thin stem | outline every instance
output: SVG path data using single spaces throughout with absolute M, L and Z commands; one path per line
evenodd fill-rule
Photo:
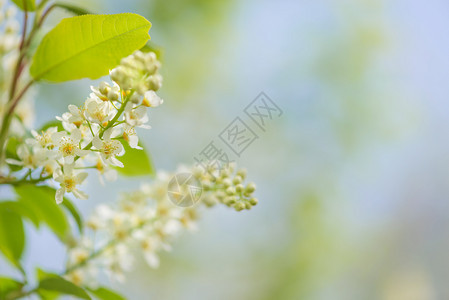
M 4 162 L 6 143 L 10 124 L 12 119 L 14 115 L 14 111 L 20 100 L 26 92 L 32 85 L 35 81 L 31 79 L 25 86 L 19 94 L 11 101 L 9 109 L 5 112 L 3 119 L 2 125 L 0 131 L 0 167 L 3 162 Z
M 24 46 L 25 39 L 27 28 L 28 18 L 27 5 L 27 1 L 23 1 L 24 9 L 24 21 L 22 35 L 20 46 L 19 45 L 19 50 L 22 50 Z
M 24 60 L 26 55 L 26 52 L 35 34 L 40 27 L 51 10 L 53 9 L 54 5 L 50 6 L 41 16 L 38 21 L 35 20 L 33 27 L 26 38 L 27 25 L 28 21 L 28 14 L 26 10 L 26 1 L 24 1 L 25 9 L 24 22 L 24 26 L 22 34 L 22 37 L 19 49 L 19 57 L 13 72 L 12 82 L 10 87 L 8 103 L 12 103 L 8 111 L 4 114 L 0 132 L 0 168 L 4 164 L 6 143 L 11 119 L 14 114 L 14 111 L 18 103 L 27 90 L 35 82 L 32 79 L 21 91 L 18 96 L 15 96 L 17 85 L 19 81 L 21 73 L 25 66 Z M 41 9 L 45 6 L 47 0 L 43 0 L 38 7 L 37 15 Z
M 47 175 L 49 176 L 41 177 L 34 179 L 27 180 L 26 177 L 21 179 L 16 179 L 10 178 L 12 179 L 7 178 L 3 179 L 0 178 L 0 185 L 2 184 L 6 184 L 15 186 L 25 184 L 33 184 L 37 183 L 42 182 L 48 179 L 51 179 L 52 177 L 51 175 Z

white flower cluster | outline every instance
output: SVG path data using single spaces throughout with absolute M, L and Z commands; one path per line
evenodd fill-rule
M 118 158 L 124 154 L 124 148 L 121 142 L 127 142 L 130 147 L 139 149 L 136 128 L 144 128 L 149 129 L 147 111 L 148 107 L 156 107 L 164 102 L 156 94 L 153 85 L 138 86 L 130 85 L 124 87 L 122 80 L 111 84 L 103 82 L 97 87 L 91 87 L 92 92 L 80 108 L 72 104 L 68 106 L 69 111 L 57 118 L 62 124 L 63 131 L 58 131 L 58 127 L 50 127 L 39 133 L 32 131 L 33 137 L 26 139 L 24 143 L 18 146 L 17 153 L 18 159 L 7 159 L 8 164 L 20 165 L 29 169 L 33 172 L 40 172 L 39 179 L 52 177 L 59 185 L 56 195 L 56 202 L 61 204 L 65 193 L 71 193 L 79 199 L 86 199 L 87 195 L 77 188 L 88 175 L 83 169 L 95 168 L 99 173 L 101 179 L 114 180 L 117 172 L 111 167 L 124 167 Z M 154 76 L 154 70 L 160 66 L 153 53 L 143 53 L 139 51 L 123 59 L 121 64 L 110 73 L 114 74 L 131 65 L 135 65 L 142 60 L 146 61 L 145 68 L 140 68 L 138 73 L 129 72 L 125 75 L 134 77 L 125 79 L 134 82 L 140 82 L 141 78 Z M 145 73 L 151 66 L 153 62 L 152 73 Z
M 113 280 L 124 281 L 124 273 L 131 270 L 134 256 L 130 249 L 140 249 L 143 257 L 150 267 L 156 268 L 159 264 L 158 251 L 169 251 L 171 247 L 170 243 L 183 229 L 192 230 L 196 229 L 196 221 L 198 217 L 198 205 L 187 208 L 182 208 L 175 205 L 169 200 L 167 190 L 170 181 L 175 174 L 187 172 L 194 174 L 200 171 L 198 167 L 191 168 L 181 167 L 174 173 L 159 172 L 155 181 L 150 185 L 144 185 L 139 190 L 122 195 L 117 206 L 103 205 L 98 206 L 93 215 L 87 222 L 90 232 L 81 237 L 78 243 L 69 250 L 67 279 L 79 285 L 91 285 L 96 281 L 92 280 L 92 274 L 97 274 L 100 269 L 104 270 Z M 227 189 L 237 186 L 231 181 L 231 185 L 221 184 L 210 185 L 205 193 L 206 205 L 210 205 L 212 199 L 235 206 L 236 203 L 242 203 L 251 202 L 253 206 L 258 200 L 225 199 L 236 196 Z M 217 180 L 228 181 L 233 168 L 229 167 L 224 170 L 225 174 Z M 210 175 L 203 174 L 199 178 L 202 184 L 210 184 Z M 243 170 L 239 170 L 234 179 L 239 177 L 237 185 L 241 184 L 245 175 Z M 243 194 L 250 195 L 254 190 L 254 184 L 249 184 L 251 192 L 242 190 Z M 99 243 L 94 244 L 93 238 Z

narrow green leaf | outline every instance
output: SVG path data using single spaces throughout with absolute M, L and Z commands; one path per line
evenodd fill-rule
M 86 15 L 63 19 L 59 24 L 44 37 L 35 54 L 30 69 L 31 75 L 36 79 L 44 79 L 49 81 L 58 82 L 79 79 L 87 77 L 95 79 L 108 74 L 109 70 L 118 65 L 121 58 L 131 54 L 142 47 L 149 39 L 148 31 L 152 24 L 143 17 L 133 13 L 124 13 L 112 15 Z
M 34 211 L 36 216 L 52 230 L 59 238 L 63 242 L 67 242 L 71 235 L 68 221 L 64 212 L 60 206 L 56 204 L 54 189 L 44 186 L 25 185 L 15 186 L 15 191 L 18 196 L 18 201 L 29 207 Z
M 79 232 L 82 233 L 84 224 L 82 218 L 77 209 L 70 200 L 64 197 L 62 204 L 70 213 L 74 219 L 77 225 Z
M 82 299 L 91 299 L 91 297 L 81 288 L 72 283 L 57 275 L 56 275 L 43 279 L 39 284 L 39 290 L 44 290 L 55 291 L 64 294 L 75 296 Z
M 88 289 L 88 291 L 94 295 L 97 299 L 102 300 L 125 300 L 126 298 L 116 292 L 111 290 L 104 287 L 100 287 L 96 289 Z
M 23 224 L 22 220 L 20 216 L 17 212 L 6 205 L 2 205 L 0 202 L 0 250 L 9 261 L 20 269 L 20 265 L 19 261 L 22 255 L 25 245 L 25 236 Z
M 155 170 L 149 154 L 148 154 L 144 147 L 140 142 L 139 144 L 144 150 L 135 149 L 130 147 L 127 142 L 122 142 L 125 150 L 125 154 L 118 159 L 124 164 L 124 167 L 122 168 L 117 167 L 116 170 L 123 175 L 128 176 L 155 175 Z
M 35 11 L 36 9 L 35 0 L 11 0 L 22 10 L 31 11 Z
M 11 278 L 5 277 L 0 277 L 0 299 L 6 299 L 7 295 L 13 291 L 20 291 L 24 285 L 24 284 Z
M 92 14 L 92 13 L 85 9 L 77 6 L 75 5 L 65 3 L 57 2 L 53 4 L 55 7 L 59 7 L 64 9 L 76 15 L 79 15 Z

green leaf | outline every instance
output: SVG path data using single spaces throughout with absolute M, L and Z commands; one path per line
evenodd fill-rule
M 127 142 L 122 142 L 125 150 L 125 154 L 118 159 L 124 164 L 124 167 L 122 168 L 117 167 L 116 170 L 123 175 L 128 176 L 155 175 L 155 170 L 152 163 L 151 159 L 144 146 L 140 143 L 138 145 L 145 149 L 142 150 L 136 149 L 130 147 Z
M 35 54 L 30 69 L 31 75 L 36 79 L 44 79 L 49 81 L 58 82 L 79 79 L 87 77 L 95 79 L 108 74 L 109 70 L 118 65 L 121 58 L 131 54 L 142 47 L 149 39 L 148 31 L 152 24 L 143 17 L 133 13 L 124 13 L 112 15 L 84 15 L 64 19 L 44 37 Z
M 70 200 L 64 197 L 62 204 L 70 213 L 74 219 L 77 225 L 79 232 L 82 233 L 84 224 L 82 218 L 77 209 Z
M 18 196 L 18 201 L 29 207 L 35 214 L 39 220 L 47 225 L 59 238 L 63 242 L 68 242 L 71 236 L 68 222 L 65 214 L 61 206 L 57 205 L 55 201 L 55 190 L 46 186 L 38 186 L 26 184 L 27 185 L 20 185 L 15 187 L 15 191 Z
M 23 224 L 22 220 L 19 214 L 13 209 L 12 209 L 6 205 L 2 205 L 3 201 L 0 205 L 0 250 L 9 261 L 21 269 L 19 261 L 22 255 L 25 245 L 25 236 Z
M 41 131 L 46 131 L 48 128 L 53 127 L 57 127 L 58 129 L 58 131 L 63 131 L 64 129 L 62 125 L 62 122 L 57 120 L 53 120 L 55 121 L 50 121 L 44 124 L 38 131 L 38 133 L 43 132 Z
M 60 295 L 60 293 L 55 291 L 41 289 L 37 289 L 37 293 L 40 297 L 40 299 L 51 300 L 57 299 Z M 46 272 L 39 268 L 36 269 L 37 273 L 36 276 L 39 282 L 44 280 L 44 279 L 57 277 L 59 275 L 51 273 Z
M 88 291 L 94 295 L 97 299 L 102 300 L 123 300 L 127 299 L 125 298 L 119 294 L 111 290 L 104 287 L 100 287 L 96 289 L 88 289 Z
M 7 158 L 13 159 L 21 161 L 17 154 L 17 150 L 18 146 L 22 143 L 17 137 L 11 136 L 8 140 L 6 148 L 6 158 Z M 12 164 L 8 164 L 11 171 L 17 171 L 23 169 L 23 166 L 16 165 Z
M 24 218 L 28 218 L 26 219 L 30 220 L 38 229 L 40 222 L 39 218 L 36 215 L 32 208 L 29 207 L 20 202 L 16 201 L 3 201 L 5 202 L 0 202 L 0 206 L 2 206 L 14 211 L 18 214 L 22 216 Z
M 5 277 L 0 277 L 0 299 L 6 299 L 6 297 L 10 292 L 15 291 L 20 291 L 24 285 L 24 284 L 11 278 Z
M 83 15 L 90 14 L 92 13 L 83 8 L 70 4 L 58 2 L 57 2 L 53 4 L 55 7 L 59 7 L 64 9 L 76 15 Z
M 39 286 L 39 290 L 44 290 L 55 291 L 64 294 L 75 296 L 82 299 L 91 299 L 91 297 L 81 288 L 59 276 L 55 274 L 51 276 L 40 281 Z
M 22 10 L 31 11 L 35 11 L 36 9 L 35 0 L 11 0 Z

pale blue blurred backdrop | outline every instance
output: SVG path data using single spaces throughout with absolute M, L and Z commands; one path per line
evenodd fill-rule
M 142 263 L 128 277 L 126 284 L 113 286 L 132 299 L 448 299 L 449 291 L 446 281 L 449 275 L 449 84 L 449 3 L 445 0 L 352 0 L 208 1 L 204 0 L 148 1 L 75 1 L 101 13 L 137 12 L 152 21 L 151 40 L 163 49 L 164 85 L 160 92 L 165 101 L 163 106 L 151 112 L 151 130 L 142 134 L 158 169 L 173 170 L 179 163 L 194 163 L 193 157 L 237 116 L 242 116 L 244 107 L 263 90 L 284 110 L 282 117 L 271 122 L 266 132 L 256 130 L 260 137 L 236 161 L 249 169 L 249 178 L 257 183 L 260 202 L 253 210 L 238 213 L 222 207 L 203 211 L 198 233 L 186 235 L 176 242 L 173 251 L 163 255 L 160 270 L 151 270 Z M 63 84 L 64 89 L 51 85 L 42 85 L 36 104 L 38 110 L 37 125 L 64 112 L 69 103 L 80 103 L 89 95 L 89 80 Z M 29 227 L 32 238 L 26 254 L 26 267 L 31 270 L 36 266 L 57 270 L 61 268 L 65 255 L 62 245 L 45 230 L 36 233 Z M 75 203 L 87 216 L 98 203 L 114 201 L 119 190 L 137 188 L 144 179 L 124 179 L 101 188 L 95 176 L 90 176 L 87 189 L 91 199 Z M 55 23 L 63 14 L 51 19 Z M 8 267 L 1 261 L 0 269 Z

